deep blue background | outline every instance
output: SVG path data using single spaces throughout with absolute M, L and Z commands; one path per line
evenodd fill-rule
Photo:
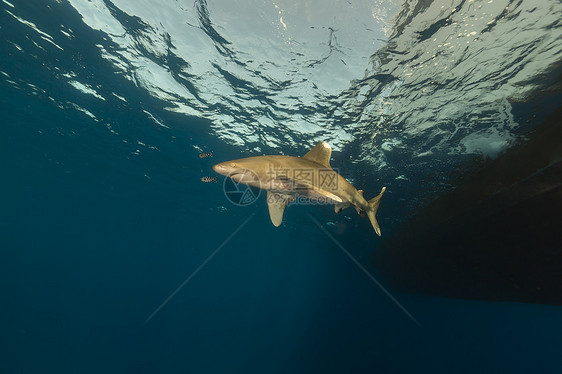
M 310 211 L 323 223 L 335 218 L 329 207 L 292 207 L 287 213 L 285 226 L 275 229 L 268 220 L 264 197 L 249 207 L 229 206 L 220 185 L 199 183 L 199 175 L 208 171 L 212 160 L 199 160 L 193 150 L 173 143 L 161 150 L 160 159 L 130 159 L 117 139 L 113 144 L 94 130 L 72 138 L 59 132 L 95 125 L 79 112 L 61 110 L 34 96 L 3 88 L 1 150 L 2 171 L 1 203 L 2 347 L 0 363 L 6 372 L 261 372 L 340 372 L 407 371 L 470 372 L 480 369 L 509 372 L 558 371 L 562 309 L 556 307 L 454 300 L 417 296 L 395 295 L 423 326 L 413 324 L 305 215 Z M 350 211 L 343 235 L 328 225 L 338 240 L 365 264 L 379 239 L 370 232 L 368 222 L 357 217 Z M 179 292 L 151 321 L 142 325 L 151 312 L 253 212 L 255 216 L 192 281 Z M 389 194 L 380 215 L 390 215 L 396 198 Z M 215 148 L 215 153 L 229 160 L 231 150 Z M 151 180 L 143 176 L 148 162 L 153 168 Z M 143 118 L 129 118 L 143 129 Z M 219 205 L 227 207 L 225 212 L 210 209 Z

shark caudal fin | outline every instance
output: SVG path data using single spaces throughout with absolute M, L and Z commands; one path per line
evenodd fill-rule
M 374 229 L 378 236 L 381 236 L 381 231 L 375 216 L 380 204 L 380 201 L 383 195 L 386 190 L 386 187 L 383 187 L 379 195 L 375 197 L 368 201 L 369 209 L 365 212 L 367 215 Z

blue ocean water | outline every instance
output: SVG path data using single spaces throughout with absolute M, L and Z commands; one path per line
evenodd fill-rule
M 201 183 L 200 177 L 215 175 L 210 167 L 216 162 L 263 154 L 302 155 L 321 139 L 333 144 L 332 166 L 371 197 L 384 185 L 389 187 L 378 215 L 384 237 L 406 221 L 414 209 L 451 187 L 450 172 L 463 161 L 496 155 L 525 136 L 560 101 L 533 101 L 537 94 L 551 89 L 560 65 L 560 2 L 544 1 L 539 8 L 530 1 L 460 2 L 334 2 L 331 8 L 314 1 L 228 2 L 182 1 L 2 1 L 0 15 L 0 162 L 1 168 L 0 269 L 2 289 L 0 371 L 7 373 L 218 373 L 517 372 L 560 372 L 562 309 L 553 306 L 447 299 L 389 292 L 420 324 L 416 324 L 307 215 L 311 214 L 386 288 L 367 260 L 380 241 L 368 224 L 349 209 L 337 217 L 330 206 L 288 207 L 282 227 L 272 227 L 263 196 L 245 208 L 229 203 L 221 183 Z M 217 249 L 221 249 L 182 288 L 175 292 Z M 199 159 L 198 153 L 211 151 L 214 157 Z

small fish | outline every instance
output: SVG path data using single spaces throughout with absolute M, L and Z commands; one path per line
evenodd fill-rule
M 198 155 L 199 157 L 200 158 L 213 157 L 213 151 L 206 153 L 201 153 Z
M 217 182 L 218 180 L 217 181 L 217 176 L 212 177 L 208 176 L 204 176 L 206 177 L 202 177 L 201 180 L 203 182 Z

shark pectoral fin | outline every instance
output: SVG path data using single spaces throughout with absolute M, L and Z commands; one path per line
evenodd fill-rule
M 270 217 L 273 224 L 277 227 L 281 225 L 285 208 L 287 203 L 295 199 L 292 196 L 268 191 L 267 194 L 267 200 L 269 211 Z

